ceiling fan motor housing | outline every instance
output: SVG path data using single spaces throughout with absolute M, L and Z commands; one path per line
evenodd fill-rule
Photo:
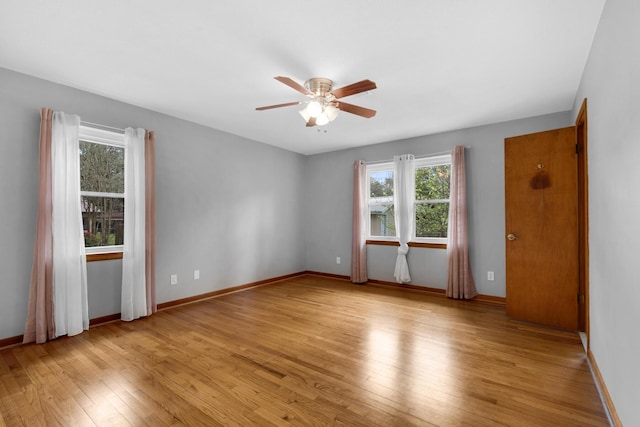
M 312 78 L 306 81 L 304 85 L 307 89 L 313 93 L 317 97 L 325 97 L 327 93 L 331 91 L 333 83 L 330 79 L 316 77 L 318 78 Z

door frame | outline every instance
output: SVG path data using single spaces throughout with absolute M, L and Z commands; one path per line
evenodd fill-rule
M 579 276 L 579 298 L 582 298 L 583 303 L 579 304 L 579 320 L 578 318 L 579 331 L 585 332 L 587 339 L 587 352 L 590 348 L 589 311 L 589 229 L 588 202 L 588 159 L 587 155 L 588 131 L 587 108 L 587 98 L 584 98 L 575 122 L 576 130 L 576 142 L 578 169 L 578 224 L 579 230 L 578 234 L 579 238 L 578 250 Z

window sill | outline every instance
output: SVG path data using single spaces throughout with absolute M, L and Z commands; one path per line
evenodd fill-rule
M 124 253 L 120 252 L 109 252 L 107 253 L 95 253 L 87 254 L 86 257 L 86 261 L 88 262 L 101 261 L 109 260 L 122 259 Z
M 448 244 L 444 243 L 436 243 L 414 242 L 409 242 L 408 245 L 410 247 L 428 248 L 439 249 L 446 249 Z M 369 245 L 395 246 L 400 246 L 399 241 L 377 240 L 366 240 L 366 244 Z

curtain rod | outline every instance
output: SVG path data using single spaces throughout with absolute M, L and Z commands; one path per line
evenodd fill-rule
M 81 121 L 80 124 L 86 126 L 104 130 L 109 130 L 124 134 L 126 130 L 119 128 L 113 127 L 105 125 L 93 123 L 85 121 Z
M 414 157 L 416 158 L 414 159 L 419 159 L 431 157 L 448 154 L 451 154 L 451 150 L 447 151 L 443 151 Z M 375 164 L 393 162 L 393 159 L 386 159 L 388 160 L 366 161 L 366 164 Z M 469 149 L 472 147 L 468 145 L 467 145 L 463 147 L 467 148 L 465 149 Z

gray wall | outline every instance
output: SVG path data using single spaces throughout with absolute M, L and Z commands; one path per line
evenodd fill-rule
M 354 160 L 377 161 L 393 159 L 393 155 L 409 153 L 419 156 L 448 152 L 456 145 L 467 145 L 466 153 L 470 254 L 476 286 L 481 294 L 505 297 L 504 138 L 562 127 L 570 126 L 570 112 L 554 114 L 466 129 L 462 130 L 310 156 L 308 160 L 306 213 L 307 269 L 343 275 L 350 275 L 352 195 L 352 165 Z M 447 273 L 446 251 L 441 249 L 410 248 L 408 259 L 413 285 L 445 289 Z M 368 245 L 368 278 L 394 282 L 393 274 L 397 247 Z M 487 281 L 487 271 L 495 271 L 495 281 Z M 336 256 L 341 256 L 341 265 L 336 264 Z
M 37 204 L 39 107 L 47 107 L 80 115 L 83 120 L 122 128 L 129 126 L 147 128 L 157 131 L 157 294 L 159 303 L 305 270 L 305 258 L 302 222 L 304 218 L 300 202 L 303 198 L 305 157 L 294 153 L 92 94 L 6 70 L 0 69 L 0 281 L 0 339 L 20 335 L 24 331 L 33 249 Z M 88 269 L 90 318 L 94 318 L 120 312 L 119 291 L 120 261 L 89 262 Z M 170 274 L 178 274 L 179 285 L 170 286 Z M 193 280 L 193 269 L 200 269 L 201 280 Z
M 157 131 L 157 235 L 158 239 L 157 288 L 158 302 L 166 302 L 307 269 L 345 275 L 349 275 L 351 234 L 351 165 L 356 158 L 371 161 L 389 159 L 395 154 L 410 152 L 419 156 L 446 151 L 458 143 L 471 146 L 467 153 L 472 267 L 481 294 L 504 296 L 503 141 L 505 137 L 565 126 L 570 122 L 568 112 L 307 157 L 85 92 L 6 70 L 0 69 L 0 200 L 1 270 L 0 289 L 0 339 L 22 334 L 24 326 L 36 220 L 39 107 L 44 106 L 80 115 L 83 120 L 118 127 L 143 127 Z M 121 261 L 101 261 L 88 264 L 89 315 L 94 318 L 119 312 Z M 412 248 L 408 256 L 415 285 L 444 288 L 446 280 L 446 254 L 444 250 Z M 391 281 L 396 249 L 392 247 L 371 246 L 369 252 L 369 273 L 371 278 Z M 488 269 L 496 272 L 496 282 L 485 281 Z M 178 274 L 178 285 L 170 286 L 170 274 Z M 193 280 L 194 269 L 200 270 L 201 280 Z M 342 257 L 341 265 L 335 263 L 336 255 Z
M 590 347 L 621 420 L 625 426 L 640 426 L 640 370 L 638 362 L 640 355 L 640 341 L 637 336 L 640 325 L 640 282 L 638 270 L 640 231 L 640 169 L 637 164 L 640 157 L 640 26 L 640 3 L 636 0 L 607 0 L 576 98 L 574 113 L 575 118 L 583 99 L 588 98 L 589 226 L 590 260 Z

